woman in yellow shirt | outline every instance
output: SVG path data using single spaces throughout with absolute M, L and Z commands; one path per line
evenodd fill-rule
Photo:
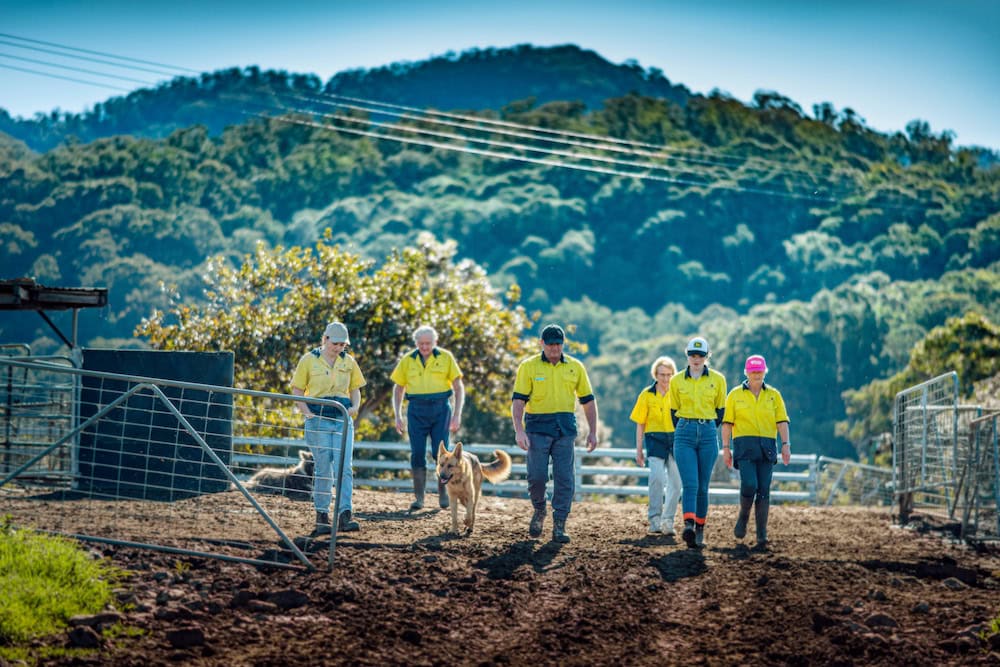
M 740 506 L 734 534 L 737 539 L 745 538 L 751 506 L 754 508 L 757 544 L 757 549 L 767 546 L 767 524 L 769 509 L 769 491 L 777 458 L 776 436 L 780 435 L 782 463 L 786 466 L 790 460 L 789 419 L 782 395 L 778 390 L 765 384 L 764 379 L 768 369 L 764 356 L 752 355 L 745 360 L 746 381 L 731 391 L 727 396 L 722 426 L 723 459 L 729 468 L 737 467 L 740 474 Z
M 681 479 L 673 453 L 674 427 L 670 413 L 669 381 L 676 372 L 676 364 L 672 358 L 663 356 L 656 359 L 651 366 L 651 374 L 655 382 L 641 392 L 629 417 L 636 424 L 636 462 L 641 467 L 645 465 L 643 450 L 645 445 L 650 471 L 648 478 L 649 499 L 648 506 L 649 533 L 663 533 L 669 536 L 675 535 L 674 522 L 681 491 Z

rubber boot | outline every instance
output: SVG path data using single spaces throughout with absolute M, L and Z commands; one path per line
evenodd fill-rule
M 684 541 L 689 548 L 696 548 L 696 538 L 695 523 L 693 519 L 685 519 L 682 537 Z
M 316 511 L 316 516 L 315 527 L 313 533 L 314 536 L 325 535 L 330 535 L 332 531 L 332 527 L 328 511 L 327 512 Z
M 355 532 L 360 530 L 360 524 L 356 521 L 352 520 L 352 510 L 346 510 L 340 514 L 338 525 L 338 532 Z
M 542 533 L 546 512 L 545 510 L 539 510 L 535 509 L 529 525 L 529 536 L 535 538 L 540 537 Z
M 570 543 L 570 538 L 565 531 L 565 527 L 566 519 L 557 519 L 553 518 L 553 525 L 552 540 L 558 543 Z
M 739 505 L 740 504 L 738 516 L 734 529 L 734 536 L 738 539 L 743 539 L 746 535 L 750 513 L 754 500 L 753 496 L 748 497 L 740 495 Z
M 447 489 L 447 483 L 443 483 L 439 478 L 438 483 L 439 505 L 440 508 L 445 509 L 449 508 L 450 504 Z
M 696 547 L 701 548 L 705 546 L 705 539 L 704 535 L 705 529 L 705 524 L 696 525 L 695 534 L 695 543 Z
M 411 511 L 421 510 L 424 506 L 424 500 L 426 481 L 426 468 L 415 468 L 411 470 L 412 476 L 415 499 L 410 506 Z
M 765 548 L 768 542 L 767 533 L 767 526 L 769 510 L 769 498 L 765 499 L 757 498 L 755 505 L 755 518 L 756 526 L 757 548 Z

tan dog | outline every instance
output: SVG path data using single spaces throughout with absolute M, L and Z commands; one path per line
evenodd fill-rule
M 509 477 L 511 470 L 511 457 L 505 452 L 498 449 L 493 451 L 498 459 L 484 466 L 475 455 L 464 451 L 461 441 L 456 443 L 453 451 L 448 452 L 443 442 L 440 442 L 437 460 L 437 473 L 440 480 L 447 484 L 447 490 L 451 498 L 451 514 L 452 532 L 458 533 L 458 502 L 465 506 L 466 514 L 464 523 L 467 535 L 473 532 L 476 508 L 480 499 L 482 483 L 484 478 L 493 483 L 501 482 Z

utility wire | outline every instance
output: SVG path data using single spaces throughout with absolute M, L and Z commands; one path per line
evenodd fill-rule
M 117 63 L 107 60 L 71 54 L 67 54 L 55 50 L 21 44 L 0 39 L 0 45 L 2 45 L 54 55 L 66 58 L 71 58 L 131 70 L 164 75 L 165 76 L 181 76 L 178 73 L 152 69 L 129 64 Z
M 156 86 L 154 82 L 117 75 L 84 68 L 80 68 L 53 62 L 18 56 L 5 53 L 0 53 L 0 57 L 47 66 L 61 68 L 66 70 L 126 81 L 143 84 L 149 86 Z
M 578 164 L 514 154 L 447 144 L 441 142 L 403 137 L 345 127 L 329 125 L 290 117 L 282 117 L 274 118 L 262 113 L 256 115 L 286 123 L 336 131 L 383 140 L 387 140 L 407 144 L 448 150 L 487 157 L 518 161 L 552 167 L 563 168 L 594 173 L 655 181 L 678 185 L 702 187 L 708 186 L 782 198 L 829 202 L 836 202 L 832 199 L 800 194 L 725 185 L 715 182 L 694 181 L 687 179 L 663 176 L 639 172 L 631 172 L 605 167 Z
M 598 151 L 636 155 L 664 160 L 684 161 L 720 168 L 738 182 L 741 176 L 734 168 L 744 171 L 743 177 L 762 182 L 761 178 L 744 173 L 765 170 L 755 163 L 770 164 L 782 172 L 766 171 L 766 181 L 784 177 L 790 180 L 797 178 L 792 172 L 826 181 L 828 177 L 815 173 L 825 168 L 809 169 L 790 162 L 751 156 L 738 156 L 710 149 L 683 149 L 612 137 L 534 126 L 472 115 L 438 111 L 330 93 L 321 93 L 323 98 L 370 105 L 365 107 L 294 95 L 285 96 L 322 104 L 391 116 L 415 122 L 439 124 L 470 131 L 486 132 Z M 390 124 L 367 120 L 373 126 L 389 128 L 391 132 L 423 133 L 431 136 L 551 155 L 560 158 L 592 161 L 633 168 L 700 175 L 714 180 L 710 182 L 692 181 L 688 178 L 656 177 L 652 174 L 618 169 L 585 168 L 555 160 L 544 160 L 490 150 L 466 149 L 462 151 L 498 159 L 512 159 L 559 167 L 688 185 L 708 186 L 749 193 L 833 203 L 839 201 L 819 194 L 824 183 L 789 183 L 785 186 L 807 187 L 814 192 L 810 194 L 745 187 L 721 180 L 717 173 L 702 171 L 696 167 L 682 168 L 660 163 L 619 160 L 587 154 L 479 139 L 474 137 L 414 129 L 404 124 Z M 0 37 L 47 45 L 66 50 L 104 56 L 132 63 L 148 64 L 181 72 L 201 73 L 196 70 L 0 33 Z M 447 150 L 459 150 L 455 144 L 395 137 L 385 132 L 377 133 L 370 132 L 359 135 Z M 132 91 L 116 86 L 7 65 L 0 64 L 3 68 L 116 90 Z M 844 190 L 844 183 L 829 183 L 832 193 L 847 197 L 862 197 L 872 194 L 861 191 L 861 186 Z M 52 52 L 61 57 L 85 59 L 116 67 L 169 74 L 132 65 L 98 61 L 82 56 Z M 272 112 L 316 114 L 281 102 L 264 108 Z M 61 65 L 53 66 L 153 85 L 148 82 Z M 881 207 L 896 210 L 926 210 L 926 206 L 904 206 L 881 203 Z M 351 128 L 313 124 L 357 136 L 361 131 Z M 248 96 L 225 95 L 242 103 L 260 103 Z M 336 115 L 339 122 L 361 122 Z M 690 154 L 699 157 L 685 158 L 682 154 Z M 283 93 L 272 93 L 280 100 Z M 386 109 L 397 109 L 403 112 L 391 112 Z M 22 48 L 39 48 L 10 44 Z
M 755 162 L 767 162 L 748 156 L 741 163 L 736 161 L 741 159 L 730 155 L 733 165 L 701 157 L 688 157 L 685 151 L 675 155 L 675 150 L 662 146 L 657 152 L 623 146 L 619 142 L 605 143 L 602 136 L 571 133 L 564 135 L 541 136 L 537 131 L 547 128 L 508 123 L 495 127 L 486 127 L 476 122 L 457 121 L 424 116 L 407 112 L 387 111 L 367 106 L 333 102 L 326 99 L 298 95 L 293 96 L 303 101 L 366 112 L 418 122 L 448 126 L 478 132 L 489 133 L 528 139 L 549 143 L 662 160 L 667 160 L 727 168 L 737 167 L 772 173 L 776 166 L 757 166 Z M 787 172 L 799 172 L 798 177 L 807 176 L 815 178 L 815 171 L 796 165 L 785 164 L 779 166 Z M 586 141 L 566 138 L 571 136 L 587 137 Z M 368 100 L 364 104 L 377 105 L 381 103 Z M 325 95 L 333 99 L 341 96 Z M 512 125 L 519 130 L 508 129 Z M 470 119 L 476 116 L 464 116 Z M 357 101 L 361 98 L 350 98 Z
M 200 71 L 188 68 L 128 57 L 115 54 L 73 47 L 45 41 L 33 39 L 5 33 L 0 33 L 0 37 L 20 41 L 54 47 L 65 50 L 107 57 L 123 61 L 154 66 L 178 71 L 182 71 L 200 75 Z
M 639 168 L 647 171 L 643 172 L 623 172 L 619 170 L 619 174 L 629 174 L 635 177 L 644 178 L 649 171 L 670 173 L 678 171 L 682 173 L 695 173 L 714 180 L 710 181 L 694 181 L 689 178 L 675 178 L 675 182 L 691 185 L 709 186 L 719 181 L 718 174 L 687 170 L 662 164 L 606 157 L 598 155 L 551 149 L 517 143 L 512 143 L 431 130 L 405 125 L 400 125 L 341 115 L 325 114 L 322 118 L 339 123 L 363 124 L 383 128 L 388 131 L 378 135 L 387 138 L 395 138 L 397 132 L 404 132 L 451 140 L 470 142 L 498 148 L 502 148 L 539 153 L 555 157 L 602 163 L 609 166 Z M 742 191 L 781 196 L 788 194 L 777 190 L 767 190 L 760 188 L 748 188 L 744 186 Z M 813 195 L 807 198 L 817 201 L 830 202 L 836 201 L 828 196 L 819 196 L 818 191 L 814 191 Z M 456 144 L 444 144 L 451 147 Z
M 132 89 L 116 86 L 103 82 L 94 82 L 66 76 L 25 68 L 0 63 L 0 68 L 2 68 L 24 72 L 37 75 L 69 81 L 77 83 L 117 90 L 128 92 L 132 92 Z

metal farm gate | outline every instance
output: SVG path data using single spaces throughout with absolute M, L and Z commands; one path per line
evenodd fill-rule
M 959 404 L 959 377 L 952 371 L 899 392 L 895 397 L 893 409 L 893 489 L 898 503 L 900 523 L 906 523 L 916 508 L 961 522 L 961 535 L 963 539 L 990 540 L 1000 539 L 1000 525 L 996 510 L 1000 504 L 1000 464 L 997 450 L 996 413 L 984 416 L 982 406 Z

